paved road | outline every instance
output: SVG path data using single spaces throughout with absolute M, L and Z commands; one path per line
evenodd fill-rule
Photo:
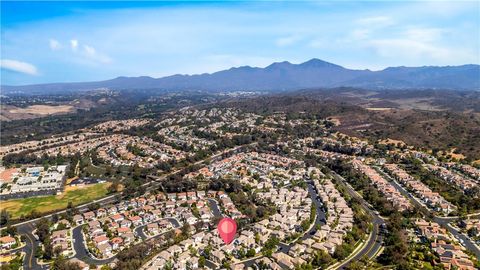
M 23 267 L 25 270 L 34 269 L 40 269 L 47 266 L 40 266 L 37 264 L 34 256 L 36 248 L 38 247 L 38 243 L 31 233 L 33 230 L 35 222 L 43 218 L 51 219 L 53 214 L 59 215 L 64 213 L 68 210 L 62 210 L 46 215 L 42 217 L 10 225 L 17 227 L 20 235 L 26 235 L 27 239 L 26 247 L 23 248 L 26 254 L 26 259 L 24 260 Z M 88 211 L 88 207 L 93 204 L 98 203 L 104 205 L 116 202 L 117 193 L 97 200 L 77 206 L 76 209 L 80 212 Z M 253 143 L 248 145 L 238 146 L 232 149 L 228 149 L 217 154 L 211 156 L 203 160 L 198 161 L 191 165 L 198 165 L 208 160 L 216 160 L 221 159 L 224 154 L 231 153 L 238 153 L 242 148 L 251 146 L 258 143 Z M 153 180 L 142 185 L 149 191 L 158 188 L 165 179 L 170 176 L 180 172 L 180 169 L 160 177 L 152 176 Z M 0 229 L 4 229 L 4 227 L 0 227 Z M 27 240 L 32 237 L 32 240 Z
M 315 228 L 319 225 L 325 225 L 326 221 L 325 212 L 323 208 L 323 204 L 320 199 L 316 190 L 314 189 L 313 184 L 308 183 L 308 191 L 313 203 L 314 203 L 316 210 L 316 216 L 315 225 L 310 228 L 301 238 L 301 240 L 305 240 L 309 238 L 312 238 L 317 229 Z
M 211 209 L 214 216 L 217 217 L 223 217 L 223 216 L 220 209 L 218 205 L 218 202 L 214 199 L 210 198 L 206 200 L 210 201 L 209 202 L 210 208 Z
M 26 236 L 26 244 L 21 250 L 25 252 L 24 265 L 24 269 L 48 269 L 48 266 L 38 264 L 35 255 L 35 251 L 40 243 L 34 236 L 32 232 L 34 229 L 34 224 L 25 224 L 17 227 L 18 233 Z
M 318 198 L 318 194 L 311 183 L 309 182 L 307 185 L 307 189 L 312 200 L 316 208 L 316 218 L 313 226 L 299 238 L 302 240 L 305 240 L 313 237 L 313 236 L 317 230 L 317 226 L 325 225 L 326 223 L 325 214 L 321 200 Z M 289 250 L 296 244 L 294 243 L 287 244 L 283 243 L 279 243 L 279 251 L 283 252 L 288 254 Z
M 82 225 L 78 226 L 73 229 L 72 237 L 74 240 L 73 246 L 75 250 L 76 254 L 74 257 L 87 263 L 87 264 L 91 264 L 100 265 L 107 264 L 113 261 L 114 257 L 106 259 L 96 259 L 92 258 L 86 248 L 86 245 L 85 240 L 82 233 Z
M 435 216 L 435 212 L 427 208 L 426 206 L 419 202 L 417 198 L 416 198 L 394 179 L 380 169 L 380 168 L 376 167 L 383 176 L 390 181 L 391 184 L 405 196 L 410 199 L 410 200 L 415 206 L 419 207 L 424 214 L 429 215 L 433 215 L 433 221 L 441 225 L 446 228 L 453 235 L 458 239 L 462 239 L 463 243 L 466 248 L 474 253 L 476 257 L 480 259 L 480 250 L 477 245 L 475 245 L 473 241 L 465 235 L 461 233 L 454 228 L 449 224 L 458 218 L 447 217 L 443 217 Z M 474 216 L 478 214 L 474 214 Z
M 369 238 L 367 244 L 358 252 L 352 257 L 343 262 L 334 269 L 344 269 L 353 261 L 357 261 L 366 256 L 371 259 L 375 257 L 380 249 L 382 248 L 383 238 L 380 230 L 380 226 L 386 222 L 383 219 L 383 218 L 370 209 L 369 204 L 348 184 L 344 178 L 332 171 L 331 172 L 335 179 L 340 182 L 345 186 L 348 193 L 353 197 L 357 198 L 360 202 L 365 211 L 371 215 L 372 219 L 373 226 L 372 233 L 373 237 Z
M 148 235 L 146 235 L 143 229 L 144 229 L 147 224 L 140 226 L 135 228 L 134 230 L 135 234 L 144 240 L 148 238 Z
M 104 259 L 98 259 L 92 258 L 86 248 L 85 241 L 82 232 L 82 225 L 73 228 L 73 240 L 75 238 L 74 247 L 76 254 L 74 257 L 83 261 L 88 264 L 101 265 L 107 264 L 115 260 L 116 255 L 110 258 Z M 136 228 L 135 227 L 135 231 L 139 237 L 145 240 L 150 237 L 144 234 L 143 229 L 146 225 L 143 225 Z M 177 219 L 173 218 L 164 218 L 171 222 L 174 228 L 178 228 L 181 226 Z M 160 234 L 150 238 L 153 239 L 161 236 L 163 234 Z
M 144 225 L 142 225 L 135 228 L 134 231 L 142 240 L 145 240 L 149 238 L 149 237 L 154 238 L 158 236 L 156 236 L 152 237 L 145 234 L 144 230 L 143 229 L 148 225 L 146 224 Z M 177 219 L 172 217 L 167 217 L 161 219 L 166 219 L 166 220 L 170 221 L 170 222 L 174 228 L 178 228 L 182 226 L 181 225 Z M 159 221 L 158 219 L 157 221 Z
M 344 269 L 353 261 L 357 261 L 366 256 L 371 259 L 378 255 L 379 250 L 382 248 L 383 238 L 380 230 L 380 226 L 385 223 L 383 218 L 373 212 L 366 201 L 349 185 L 346 182 L 341 176 L 332 171 L 333 176 L 345 186 L 348 193 L 353 197 L 358 198 L 365 211 L 371 215 L 373 224 L 372 235 L 373 235 L 363 247 L 362 249 L 358 251 L 355 255 L 335 267 L 335 269 Z M 309 183 L 308 188 L 309 193 L 313 200 L 317 208 L 317 217 L 315 223 L 318 224 L 325 224 L 325 214 L 320 201 L 317 197 L 316 192 Z M 292 245 L 280 244 L 279 247 L 279 251 L 287 253 Z M 248 260 L 241 262 L 247 267 L 253 266 L 255 261 L 257 258 Z M 301 239 L 305 239 L 313 236 L 309 233 L 315 229 L 314 225 Z
M 300 239 L 303 240 L 310 238 L 312 238 L 316 230 L 317 225 L 324 225 L 326 221 L 325 218 L 325 214 L 322 203 L 318 197 L 317 191 L 313 187 L 309 182 L 307 189 L 312 200 L 315 205 L 316 209 L 316 213 L 317 213 L 314 225 L 306 232 L 304 234 Z M 289 244 L 283 243 L 279 243 L 278 251 L 288 254 L 289 251 L 294 244 L 295 246 L 295 242 Z M 262 257 L 256 257 L 251 259 L 243 261 L 242 262 L 246 267 L 250 267 L 254 265 L 255 260 Z
M 148 239 L 149 237 L 151 238 L 155 238 L 161 235 L 162 234 L 151 237 L 145 234 L 143 228 L 148 225 L 146 224 L 135 228 L 134 230 L 137 235 L 144 240 Z M 167 220 L 171 223 L 174 228 L 180 228 L 181 226 L 180 222 L 175 218 L 171 217 L 170 217 L 161 218 Z

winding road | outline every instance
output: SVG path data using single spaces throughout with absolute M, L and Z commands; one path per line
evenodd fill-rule
M 116 255 L 112 257 L 104 259 L 97 259 L 92 257 L 87 250 L 84 237 L 82 233 L 82 224 L 73 229 L 73 240 L 75 238 L 74 247 L 76 254 L 74 257 L 87 263 L 87 264 L 102 265 L 107 264 L 115 260 Z M 137 234 L 142 240 L 153 239 L 161 236 L 163 233 L 150 237 L 146 235 L 143 231 L 143 229 L 147 224 L 136 227 L 134 230 Z M 169 218 L 162 218 L 171 222 L 171 223 L 174 228 L 179 228 L 181 225 L 177 219 L 168 217 Z
M 54 214 L 59 215 L 64 213 L 68 210 L 65 209 L 48 214 L 41 217 L 9 225 L 16 227 L 20 235 L 25 235 L 27 239 L 26 246 L 20 249 L 26 253 L 23 263 L 23 269 L 27 270 L 34 269 L 32 270 L 41 269 L 49 269 L 47 265 L 39 265 L 35 257 L 35 251 L 40 243 L 32 234 L 36 222 L 43 218 L 51 219 Z M 141 185 L 148 191 L 161 187 L 162 182 L 172 175 L 179 173 L 181 169 L 177 170 L 162 176 L 155 176 L 149 175 L 148 178 L 153 180 Z M 246 145 L 238 146 L 234 148 L 225 150 L 202 160 L 196 162 L 190 165 L 199 165 L 209 160 L 214 161 L 221 159 L 225 154 L 232 153 L 238 153 L 243 148 L 258 144 L 256 142 Z M 88 207 L 93 204 L 98 203 L 103 205 L 107 205 L 116 202 L 117 193 L 103 198 L 92 201 L 75 207 L 81 213 L 88 211 Z M 74 247 L 80 245 L 76 242 L 83 242 L 83 237 L 79 238 L 74 238 L 80 234 L 77 231 L 73 239 L 74 239 Z M 85 254 L 88 258 L 88 255 L 83 247 L 84 252 L 80 251 L 75 257 L 81 257 L 85 260 Z M 0 227 L 0 229 L 4 229 L 6 227 Z M 92 262 L 97 261 L 92 258 Z
M 444 217 L 436 216 L 434 211 L 430 210 L 400 184 L 393 178 L 378 167 L 375 167 L 392 185 L 406 197 L 410 199 L 411 202 L 421 210 L 424 214 L 433 216 L 433 221 L 439 224 L 444 227 L 456 238 L 462 240 L 465 247 L 469 250 L 474 253 L 477 258 L 480 259 L 480 250 L 476 244 L 469 238 L 450 225 L 450 223 L 458 219 L 458 217 Z M 469 216 L 476 216 L 479 214 L 473 214 Z
M 87 250 L 85 240 L 83 235 L 82 230 L 83 225 L 79 225 L 72 230 L 72 237 L 74 240 L 73 246 L 76 253 L 74 257 L 78 259 L 87 263 L 87 264 L 102 265 L 107 264 L 111 262 L 115 259 L 115 257 L 104 259 L 97 259 L 92 257 Z
M 345 179 L 333 171 L 331 171 L 333 177 L 345 187 L 350 196 L 357 198 L 363 208 L 372 218 L 373 227 L 369 238 L 368 239 L 366 244 L 352 256 L 331 269 L 344 269 L 353 261 L 357 261 L 365 256 L 371 259 L 375 258 L 378 254 L 382 246 L 383 241 L 383 237 L 381 233 L 380 226 L 385 223 L 384 219 L 379 215 L 374 212 L 360 194 L 359 194 L 347 183 Z
M 309 182 L 307 186 L 308 191 L 313 203 L 315 204 L 316 210 L 316 218 L 314 223 L 307 232 L 304 233 L 299 239 L 303 240 L 314 237 L 311 232 L 316 231 L 317 225 L 324 225 L 326 222 L 325 217 L 325 213 L 323 209 L 323 205 L 318 196 L 317 192 Z M 284 243 L 279 243 L 278 251 L 288 254 L 291 247 L 295 245 L 296 241 L 288 244 Z M 254 265 L 256 260 L 264 256 L 257 256 L 240 262 L 246 267 L 250 267 Z
M 17 226 L 17 232 L 21 235 L 26 235 L 26 244 L 21 250 L 25 252 L 24 265 L 24 269 L 49 269 L 47 265 L 39 265 L 35 256 L 35 251 L 39 244 L 39 242 L 32 233 L 34 229 L 34 223 L 22 224 L 24 225 Z

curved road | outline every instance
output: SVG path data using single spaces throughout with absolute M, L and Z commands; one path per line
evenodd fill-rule
M 372 218 L 373 228 L 371 233 L 372 237 L 370 237 L 365 245 L 352 257 L 344 261 L 339 265 L 332 269 L 344 269 L 353 261 L 357 261 L 366 256 L 370 259 L 375 258 L 382 247 L 383 237 L 380 230 L 380 226 L 385 223 L 382 217 L 371 210 L 368 203 L 347 183 L 345 179 L 333 171 L 331 171 L 335 179 L 343 184 L 350 196 L 357 198 L 366 212 L 369 213 Z
M 35 251 L 39 243 L 31 233 L 34 228 L 35 222 L 43 218 L 51 219 L 53 214 L 61 214 L 66 213 L 67 210 L 65 209 L 37 218 L 10 225 L 16 227 L 20 235 L 25 235 L 27 238 L 26 246 L 22 249 L 26 254 L 23 264 L 23 268 L 26 270 L 31 269 L 48 269 L 48 266 L 39 265 L 34 257 Z M 154 180 L 141 185 L 145 187 L 147 191 L 158 188 L 165 179 L 170 176 L 180 172 L 181 169 L 175 171 L 159 177 L 149 175 L 148 178 L 152 178 Z M 237 153 L 240 149 L 257 144 L 257 142 L 246 145 L 238 146 L 234 148 L 225 150 L 221 152 L 194 163 L 191 165 L 197 165 L 203 163 L 208 160 L 214 160 L 221 159 L 224 154 L 231 153 Z M 89 206 L 95 203 L 105 204 L 114 203 L 118 194 L 115 194 L 90 202 L 75 207 L 80 212 L 88 211 Z M 6 227 L 0 227 L 0 229 L 4 229 Z
M 480 250 L 476 244 L 469 238 L 464 234 L 461 233 L 449 224 L 457 219 L 457 217 L 443 217 L 435 216 L 435 212 L 430 210 L 400 184 L 393 178 L 378 167 L 375 167 L 390 183 L 406 197 L 410 199 L 410 200 L 415 206 L 419 207 L 424 214 L 429 215 L 433 215 L 433 221 L 439 224 L 447 229 L 454 237 L 463 241 L 465 247 L 469 250 L 474 253 L 477 258 L 480 259 Z M 479 215 L 476 213 L 469 216 L 474 216 Z
M 214 216 L 217 217 L 223 217 L 223 216 L 216 200 L 211 198 L 206 199 L 209 201 L 210 209 L 211 209 Z
M 115 260 L 116 255 L 106 259 L 100 259 L 92 258 L 87 250 L 84 237 L 82 233 L 82 226 L 84 225 L 79 225 L 73 229 L 73 240 L 75 238 L 74 247 L 76 254 L 74 258 L 80 259 L 88 264 L 101 265 L 107 264 Z M 135 228 L 134 232 L 135 231 L 143 240 L 147 240 L 148 236 L 144 234 L 143 229 L 147 224 Z M 174 228 L 178 228 L 182 225 L 174 218 L 163 218 L 169 220 Z M 155 238 L 160 236 L 163 234 L 159 234 L 150 238 Z
M 104 259 L 98 259 L 92 258 L 88 251 L 87 250 L 85 240 L 83 236 L 82 229 L 83 225 L 79 225 L 72 230 L 72 237 L 74 240 L 73 246 L 75 250 L 76 253 L 74 257 L 89 264 L 102 265 L 107 264 L 111 262 L 115 259 L 115 257 Z
M 24 269 L 49 269 L 47 265 L 39 265 L 35 256 L 35 251 L 40 243 L 31 232 L 35 229 L 33 223 L 28 223 L 30 224 L 25 224 L 17 226 L 17 230 L 20 235 L 26 235 L 26 244 L 21 250 L 25 252 L 25 257 L 23 263 Z
M 155 238 L 162 234 L 160 234 L 152 237 L 145 234 L 143 228 L 152 222 L 136 227 L 134 230 L 134 232 L 143 240 L 145 240 L 149 238 Z M 170 221 L 170 222 L 174 228 L 178 228 L 182 226 L 181 225 L 179 221 L 175 218 L 169 217 L 161 218 Z M 153 222 L 157 222 L 162 219 L 158 219 L 160 220 L 155 221 Z
M 315 205 L 316 209 L 316 218 L 313 226 L 306 232 L 303 235 L 300 239 L 303 240 L 310 238 L 312 238 L 316 229 L 317 225 L 324 225 L 326 221 L 325 218 L 325 213 L 323 209 L 323 205 L 318 196 L 317 191 L 313 187 L 310 182 L 308 182 L 307 189 L 312 200 Z M 278 251 L 288 254 L 291 247 L 295 245 L 296 241 L 289 244 L 283 243 L 279 243 Z M 264 256 L 256 256 L 256 257 L 245 260 L 241 262 L 245 267 L 250 267 L 254 265 L 255 261 Z

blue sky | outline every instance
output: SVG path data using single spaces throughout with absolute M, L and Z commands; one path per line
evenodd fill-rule
M 409 1 L 330 2 L 324 1 L 295 2 L 291 1 L 234 2 L 15 2 L 1 1 L 1 84 L 17 85 L 39 83 L 104 80 L 120 76 L 147 76 L 158 77 L 176 74 L 192 74 L 217 71 L 235 66 L 249 65 L 263 67 L 275 61 L 303 62 L 312 58 L 317 58 L 350 68 L 378 70 L 390 66 L 455 65 L 480 62 L 480 1 L 440 1 L 419 2 Z

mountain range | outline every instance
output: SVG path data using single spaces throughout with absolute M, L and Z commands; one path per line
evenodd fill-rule
M 113 89 L 143 89 L 176 90 L 232 91 L 238 90 L 247 91 L 280 91 L 313 88 L 328 88 L 344 86 L 377 89 L 437 89 L 476 90 L 480 89 L 480 65 L 471 64 L 456 66 L 389 67 L 379 71 L 347 69 L 341 66 L 314 58 L 301 64 L 293 64 L 287 61 L 274 63 L 264 68 L 245 66 L 232 68 L 210 74 L 186 75 L 175 75 L 159 78 L 154 78 L 146 76 L 134 77 L 120 77 L 110 80 L 91 82 L 57 83 L 16 86 L 0 86 L 4 94 L 15 92 L 32 93 L 57 93 L 104 88 Z

